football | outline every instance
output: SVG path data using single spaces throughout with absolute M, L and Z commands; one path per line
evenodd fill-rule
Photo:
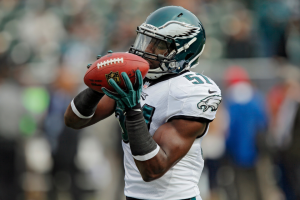
M 100 58 L 90 66 L 86 73 L 84 77 L 84 82 L 87 86 L 96 91 L 103 93 L 101 89 L 103 87 L 113 92 L 115 92 L 114 88 L 107 82 L 110 78 L 114 79 L 119 86 L 123 89 L 126 89 L 123 79 L 121 75 L 122 72 L 126 72 L 133 85 L 135 82 L 135 73 L 138 68 L 140 70 L 143 77 L 144 78 L 148 72 L 149 68 L 149 63 L 144 59 L 134 54 L 122 52 L 118 52 L 114 53 L 110 53 Z

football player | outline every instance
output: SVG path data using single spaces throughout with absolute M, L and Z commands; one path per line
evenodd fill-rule
M 161 8 L 150 14 L 144 23 L 137 28 L 137 36 L 134 44 L 130 48 L 128 52 L 142 57 L 149 62 L 150 69 L 144 81 L 139 70 L 136 71 L 136 81 L 133 86 L 125 72 L 121 74 L 127 87 L 127 91 L 121 90 L 113 79 L 109 80 L 110 84 L 114 87 L 118 94 L 113 93 L 103 88 L 105 95 L 94 91 L 89 88 L 78 94 L 73 100 L 67 109 L 65 115 L 65 124 L 76 129 L 92 125 L 114 113 L 118 120 L 123 131 L 122 136 L 122 144 L 124 152 L 125 184 L 124 192 L 128 200 L 136 199 L 165 200 L 201 199 L 199 190 L 197 185 L 204 165 L 201 147 L 201 142 L 208 130 L 209 124 L 215 117 L 216 112 L 221 100 L 221 92 L 218 86 L 209 78 L 202 74 L 189 71 L 198 64 L 198 59 L 203 51 L 205 44 L 205 34 L 204 27 L 196 16 L 184 8 L 175 6 L 169 6 Z

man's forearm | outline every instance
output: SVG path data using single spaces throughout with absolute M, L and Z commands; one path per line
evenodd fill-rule
M 144 118 L 141 110 L 139 105 L 139 108 L 132 109 L 126 112 L 126 125 L 132 154 L 135 159 L 142 161 L 148 160 L 156 155 L 159 150 L 159 147 L 153 139 L 149 132 Z M 135 111 L 138 110 L 140 111 Z
M 94 115 L 97 108 L 97 106 L 99 102 L 104 95 L 89 88 L 87 88 L 78 94 L 72 101 L 68 107 L 64 115 L 65 123 L 67 126 L 75 129 L 79 129 L 85 127 L 92 119 Z
M 66 126 L 75 129 L 80 129 L 86 126 L 91 120 L 91 118 L 87 119 L 84 119 L 80 118 L 72 111 L 71 104 L 70 104 L 67 109 L 64 115 L 64 119 L 65 123 Z
M 154 158 L 153 162 L 149 162 L 149 160 L 156 156 L 159 153 L 160 149 L 159 145 L 153 139 L 149 132 L 139 104 L 135 108 L 131 109 L 126 112 L 126 125 L 128 133 L 131 151 L 134 158 L 137 166 L 145 182 L 146 181 L 151 181 L 155 179 L 154 176 L 161 176 L 161 168 L 159 162 L 154 161 L 160 158 Z M 155 163 L 155 165 L 152 164 Z

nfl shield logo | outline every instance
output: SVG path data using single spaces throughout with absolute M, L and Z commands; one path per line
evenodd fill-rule
M 119 72 L 112 72 L 112 70 L 109 74 L 105 74 L 107 81 L 109 84 L 108 80 L 111 78 L 118 84 L 122 83 L 121 82 L 120 79 Z
M 149 83 L 148 81 L 144 83 L 143 88 L 145 89 L 149 87 L 150 83 L 150 81 Z

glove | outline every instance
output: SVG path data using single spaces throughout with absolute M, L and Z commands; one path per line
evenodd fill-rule
M 142 92 L 143 79 L 140 70 L 136 70 L 136 78 L 134 86 L 132 84 L 126 72 L 122 72 L 121 75 L 127 89 L 126 91 L 122 90 L 113 79 L 109 79 L 109 82 L 114 89 L 115 89 L 118 94 L 114 94 L 105 88 L 102 88 L 102 91 L 109 97 L 115 100 L 117 104 L 117 106 L 121 108 L 122 109 L 127 110 L 139 105 L 140 101 L 141 92 Z

